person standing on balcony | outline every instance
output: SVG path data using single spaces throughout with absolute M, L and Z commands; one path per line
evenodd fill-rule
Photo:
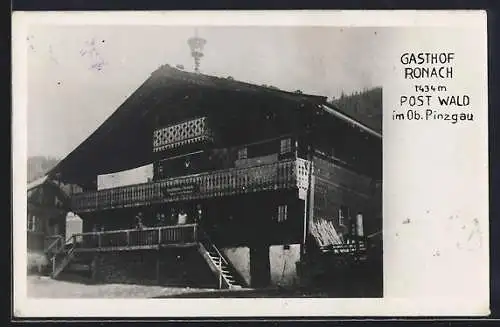
M 182 209 L 179 211 L 178 218 L 178 225 L 183 225 L 187 223 L 188 216 L 184 209 Z
M 163 226 L 163 223 L 160 212 L 157 212 L 156 215 L 156 226 L 159 227 Z
M 196 210 L 195 219 L 194 223 L 199 224 L 201 221 L 202 215 L 203 211 L 202 213 L 202 208 L 201 204 L 197 204 L 196 206 Z
M 156 223 L 157 227 L 159 227 L 166 226 L 167 224 L 166 217 L 164 213 L 158 212 L 156 215 Z
M 176 225 L 178 218 L 175 208 L 171 208 L 170 215 L 168 223 L 168 225 Z
M 136 216 L 135 218 L 136 222 L 136 229 L 140 230 L 144 229 L 143 219 L 143 215 L 142 212 L 139 212 Z

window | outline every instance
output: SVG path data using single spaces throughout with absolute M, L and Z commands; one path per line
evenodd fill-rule
M 33 215 L 30 215 L 28 218 L 27 230 L 33 232 L 37 230 L 37 217 Z
M 348 227 L 348 226 L 349 208 L 345 206 L 341 206 L 339 210 L 339 225 L 342 226 Z
M 355 235 L 357 230 L 358 225 L 357 222 L 357 216 L 355 217 L 351 215 L 353 215 L 355 211 L 353 209 L 346 206 L 341 206 L 339 212 L 339 225 L 345 227 L 345 230 L 348 235 Z
M 279 205 L 278 208 L 278 222 L 285 222 L 283 221 L 287 220 L 287 205 Z
M 286 138 L 281 140 L 280 150 L 280 154 L 285 154 L 291 152 L 292 149 L 291 144 L 291 140 L 290 138 Z
M 158 178 L 162 178 L 164 177 L 163 174 L 163 163 L 159 163 L 157 166 L 157 172 Z
M 247 159 L 248 155 L 247 154 L 247 148 L 245 147 L 246 148 L 242 148 L 238 150 L 238 159 Z

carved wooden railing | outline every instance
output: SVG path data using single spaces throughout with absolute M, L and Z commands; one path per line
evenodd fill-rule
M 77 212 L 95 211 L 113 208 L 133 207 L 159 203 L 206 198 L 270 190 L 307 187 L 308 161 L 301 159 L 295 159 L 275 163 L 243 168 L 234 168 L 197 174 L 171 178 L 151 183 L 147 183 L 76 194 L 72 198 L 72 211 Z
M 159 246 L 175 244 L 183 245 L 188 244 L 193 244 L 197 242 L 197 224 L 188 224 L 184 225 L 166 226 L 159 227 L 145 228 L 140 230 L 136 229 L 120 230 L 98 232 L 94 232 L 75 234 L 76 251 L 95 250 L 124 250 L 146 248 L 155 248 Z
M 206 116 L 194 119 L 154 130 L 153 136 L 153 151 L 157 152 L 187 144 L 195 143 L 205 141 L 209 141 L 213 139 L 213 134 L 208 125 Z

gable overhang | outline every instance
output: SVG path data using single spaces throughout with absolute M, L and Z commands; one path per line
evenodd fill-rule
M 364 132 L 365 132 L 379 139 L 382 139 L 382 134 L 367 126 L 363 124 L 351 117 L 341 112 L 333 106 L 327 103 L 321 105 L 321 108 L 330 114 L 352 126 L 358 128 Z

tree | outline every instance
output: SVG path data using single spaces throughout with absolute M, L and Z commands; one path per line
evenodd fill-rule
M 375 87 L 375 88 L 352 92 L 351 94 L 347 95 L 342 90 L 340 98 L 334 98 L 328 102 L 332 103 L 340 111 L 345 113 L 364 124 L 377 131 L 381 132 L 382 128 L 382 87 Z

